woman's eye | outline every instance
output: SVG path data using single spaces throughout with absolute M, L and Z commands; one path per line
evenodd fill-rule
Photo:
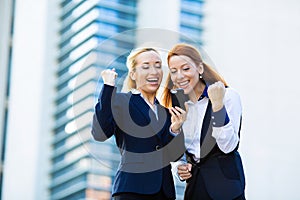
M 191 67 L 187 67 L 183 68 L 184 71 L 188 71 L 190 68 Z
M 157 68 L 161 68 L 161 64 L 156 64 L 155 67 Z
M 142 65 L 142 69 L 149 69 L 149 65 Z
M 175 74 L 176 72 L 176 70 L 171 70 L 170 72 L 171 74 Z

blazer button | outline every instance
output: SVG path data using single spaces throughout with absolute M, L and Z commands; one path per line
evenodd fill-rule
M 160 146 L 158 145 L 156 145 L 155 149 L 158 151 L 160 148 Z

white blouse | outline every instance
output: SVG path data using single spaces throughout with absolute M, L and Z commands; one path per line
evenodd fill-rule
M 224 99 L 224 105 L 228 115 L 229 121 L 226 125 L 218 127 L 213 125 L 212 131 L 212 135 L 216 140 L 216 142 L 221 151 L 228 153 L 234 150 L 238 144 L 239 140 L 239 130 L 241 117 L 242 113 L 242 109 L 240 97 L 238 93 L 234 89 L 230 88 L 226 88 Z M 208 103 L 208 98 L 204 97 L 195 103 L 188 101 L 188 109 L 187 118 L 182 127 L 184 132 L 185 140 L 185 146 L 188 152 L 194 155 L 194 159 L 196 162 L 200 162 L 200 143 L 201 131 L 206 110 Z M 185 162 L 185 155 L 181 160 L 173 164 L 173 172 L 177 172 L 177 167 L 180 163 Z M 214 113 L 212 113 L 212 117 L 214 120 Z

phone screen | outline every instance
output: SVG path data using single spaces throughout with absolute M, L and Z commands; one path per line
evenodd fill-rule
M 171 90 L 171 94 L 172 104 L 173 107 L 177 106 L 185 110 L 185 108 L 184 103 L 189 100 L 189 98 L 187 94 L 184 94 L 184 90 L 182 89 L 177 89 L 175 90 Z

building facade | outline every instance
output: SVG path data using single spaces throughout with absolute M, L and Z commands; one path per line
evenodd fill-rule
M 119 33 L 136 28 L 136 18 L 137 14 L 136 5 L 137 1 L 106 1 L 61 1 L 62 13 L 60 17 L 61 23 L 59 48 L 60 53 L 57 73 L 58 81 L 56 87 L 57 93 L 55 104 L 56 104 L 54 133 L 51 177 L 50 193 L 51 199 L 109 199 L 111 195 L 110 192 L 115 170 L 118 164 L 119 155 L 112 139 L 104 143 L 95 142 L 91 137 L 90 127 L 94 104 L 98 94 L 97 86 L 101 86 L 102 82 L 99 78 L 100 70 L 108 68 L 110 63 L 115 67 L 120 75 L 126 72 L 125 62 L 127 58 L 121 53 L 134 47 L 134 35 L 130 34 L 127 38 L 121 38 L 121 40 L 117 40 L 111 37 Z

